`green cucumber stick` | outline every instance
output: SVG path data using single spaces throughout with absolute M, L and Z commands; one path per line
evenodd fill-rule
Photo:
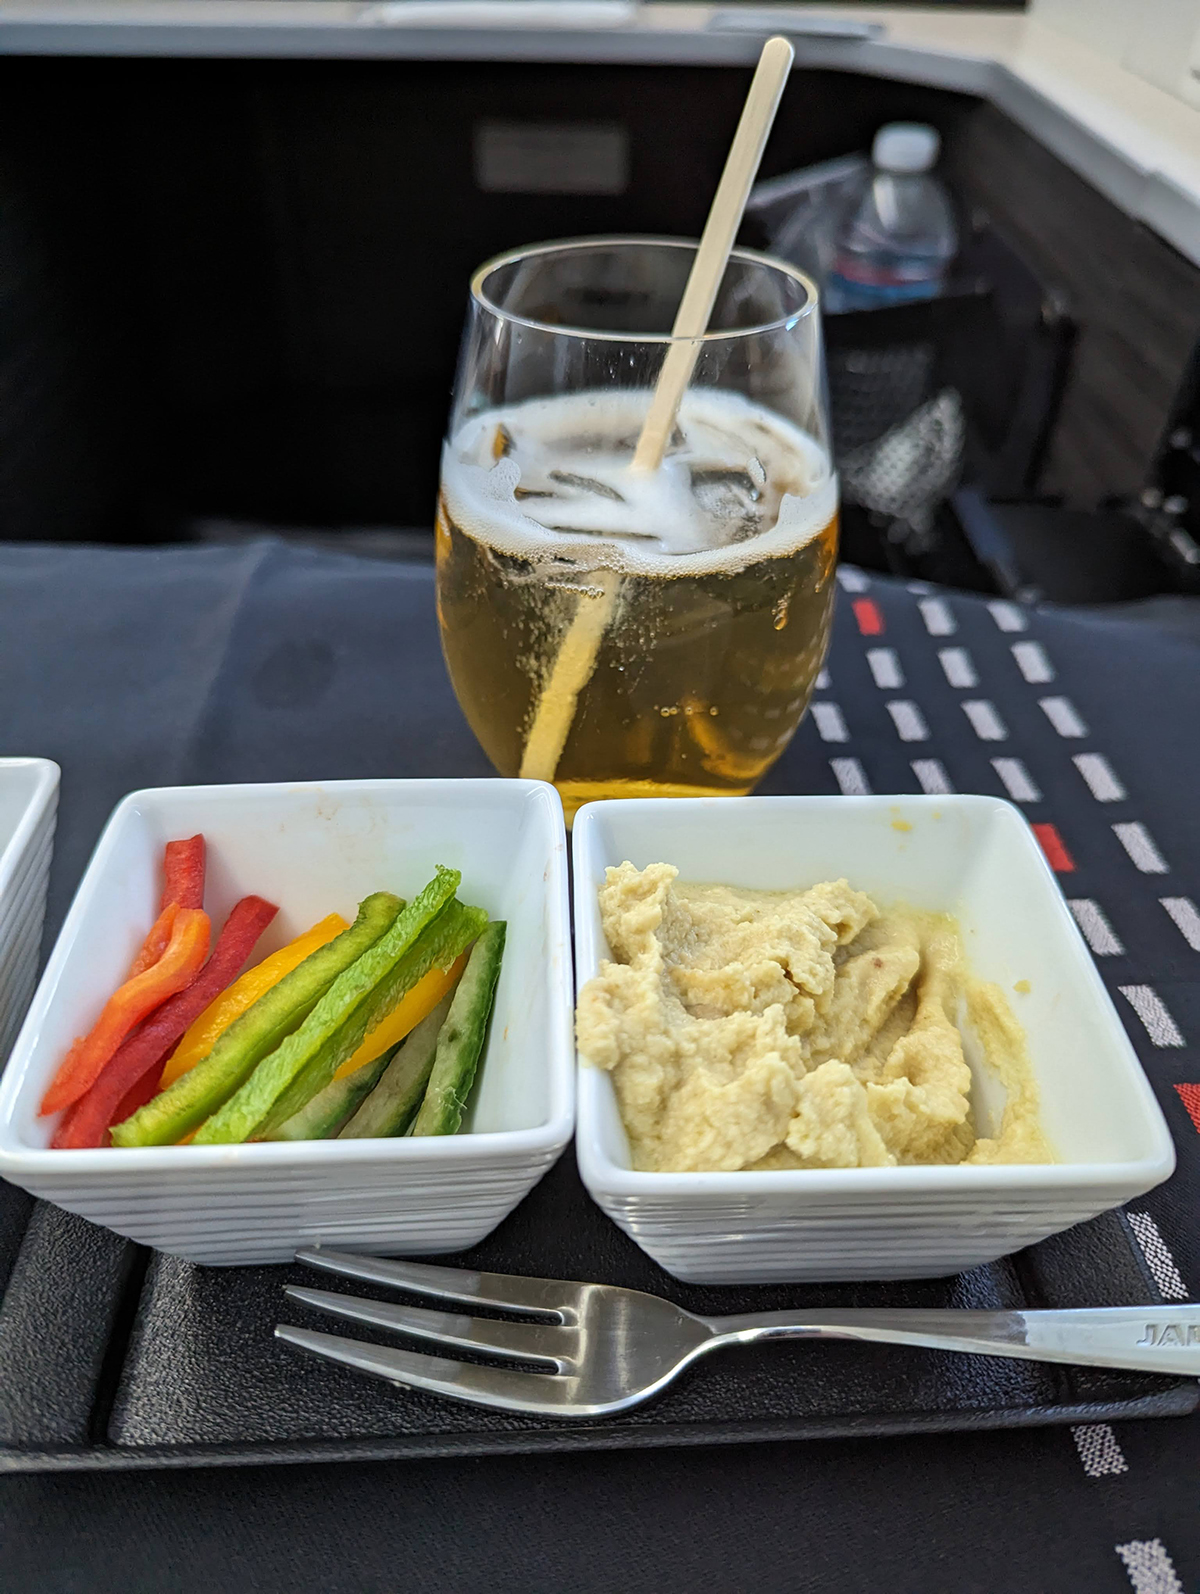
M 453 992 L 449 992 L 442 1000 L 411 1032 L 393 1054 L 385 1072 L 354 1114 L 339 1130 L 339 1138 L 382 1138 L 400 1136 L 405 1132 L 420 1106 L 435 1059 L 438 1037 L 451 1005 Z
M 257 1137 L 273 1131 L 286 1117 L 295 1113 L 333 1078 L 340 1065 L 357 1050 L 366 1034 L 387 1016 L 420 979 L 435 968 L 447 969 L 487 923 L 485 911 L 452 900 L 400 959 L 392 973 L 357 1008 L 355 1013 L 310 1059 L 282 1093 L 254 1133 Z
M 439 868 L 434 880 L 398 916 L 386 933 L 336 980 L 298 1028 L 258 1065 L 253 1074 L 197 1134 L 197 1143 L 237 1143 L 254 1135 L 269 1134 L 327 1084 L 338 1066 L 355 1051 L 367 1033 L 409 987 L 403 983 L 415 961 L 405 956 L 452 902 L 460 877 L 458 872 Z M 433 967 L 440 944 L 421 972 Z
M 448 1135 L 458 1132 L 484 1045 L 502 960 L 506 931 L 505 921 L 491 921 L 480 934 L 461 977 L 437 1041 L 436 1054 L 422 1104 L 410 1131 L 413 1136 Z
M 111 1131 L 113 1144 L 124 1147 L 175 1144 L 222 1106 L 252 1074 L 258 1063 L 301 1023 L 340 976 L 393 924 L 405 904 L 389 892 L 375 893 L 363 900 L 353 925 L 313 953 L 265 993 L 221 1034 L 210 1052 L 170 1086 Z
M 313 1098 L 297 1113 L 281 1124 L 269 1138 L 279 1141 L 315 1140 L 334 1137 L 373 1092 L 401 1043 L 342 1078 L 336 1078 Z

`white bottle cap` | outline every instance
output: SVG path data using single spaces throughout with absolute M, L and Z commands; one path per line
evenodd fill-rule
M 940 136 L 932 126 L 913 123 L 891 123 L 880 128 L 875 137 L 872 149 L 872 158 L 876 168 L 893 173 L 918 173 L 930 170 L 937 160 L 940 148 Z

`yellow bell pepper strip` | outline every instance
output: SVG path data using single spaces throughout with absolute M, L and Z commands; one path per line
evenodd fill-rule
M 348 928 L 348 922 L 339 914 L 333 913 L 313 926 L 286 946 L 250 969 L 218 996 L 193 1022 L 164 1066 L 160 1088 L 165 1089 L 208 1054 L 225 1030 L 264 994 L 306 959 L 312 952 L 325 945 Z
M 392 1049 L 432 1012 L 446 994 L 457 982 L 466 964 L 468 954 L 464 951 L 446 970 L 433 968 L 404 996 L 396 1008 L 369 1034 L 355 1053 L 338 1070 L 333 1079 L 339 1080 L 377 1059 L 384 1052 Z

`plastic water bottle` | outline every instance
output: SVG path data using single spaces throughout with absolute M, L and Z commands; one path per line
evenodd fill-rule
M 941 146 L 937 130 L 921 124 L 893 123 L 878 129 L 872 148 L 873 173 L 857 205 L 850 211 L 838 235 L 832 272 L 827 283 L 826 306 L 832 311 L 867 309 L 938 296 L 946 271 L 958 248 L 952 205 L 939 181 L 931 174 Z

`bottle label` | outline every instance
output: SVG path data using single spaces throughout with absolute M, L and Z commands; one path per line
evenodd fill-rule
M 926 261 L 873 261 L 840 250 L 828 283 L 828 304 L 833 311 L 878 308 L 886 305 L 924 300 L 936 297 L 942 289 L 943 263 Z
M 919 258 L 874 260 L 841 249 L 837 254 L 834 270 L 843 281 L 869 288 L 893 289 L 911 284 L 924 286 L 938 281 L 944 269 L 944 261 Z

